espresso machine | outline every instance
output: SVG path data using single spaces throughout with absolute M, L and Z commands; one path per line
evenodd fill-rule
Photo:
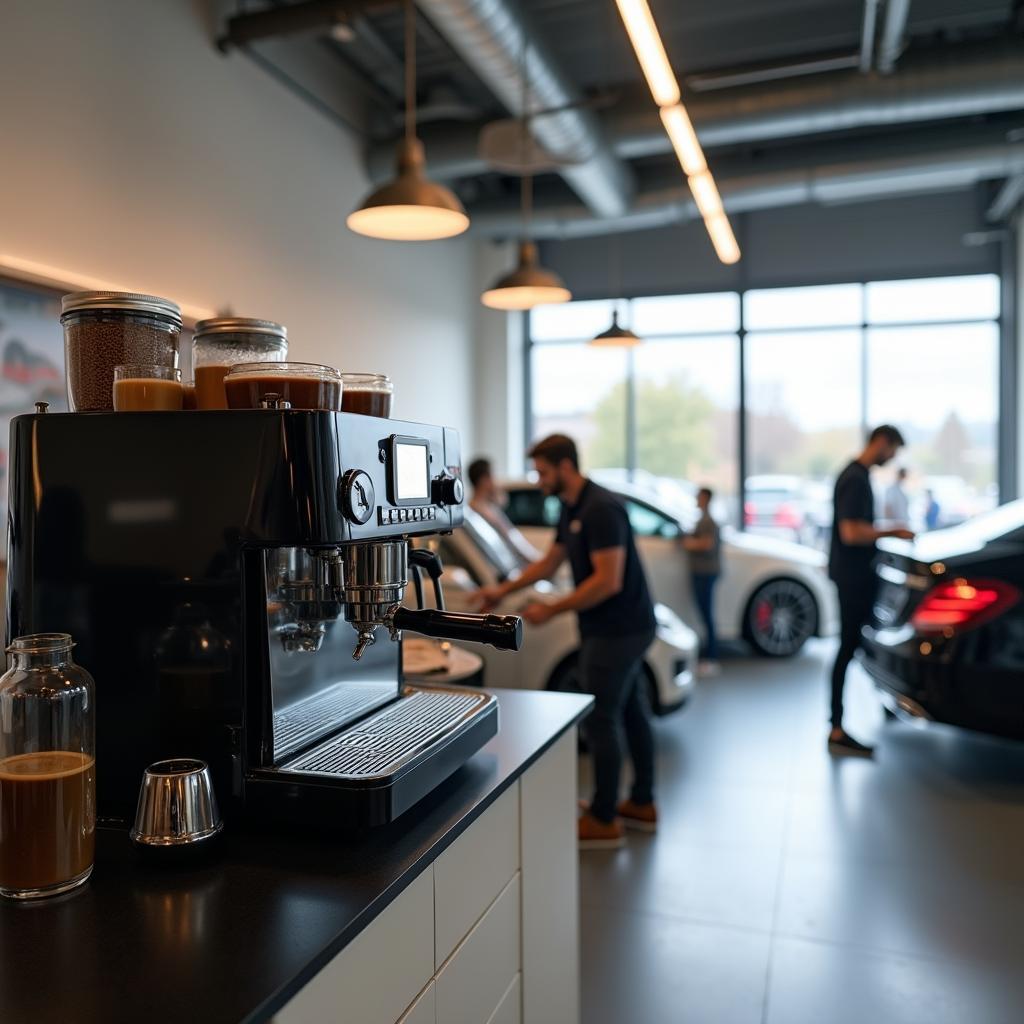
M 390 821 L 438 786 L 498 731 L 496 698 L 473 689 L 406 687 L 401 676 L 401 637 L 405 631 L 517 650 L 523 625 L 513 616 L 465 614 L 403 605 L 406 589 L 424 571 L 436 581 L 441 569 L 432 553 L 410 547 L 410 539 L 453 530 L 463 522 L 459 435 L 452 429 L 360 415 L 280 409 L 272 400 L 262 409 L 196 412 L 36 414 L 17 417 L 11 424 L 6 638 L 37 632 L 70 632 L 76 643 L 75 657 L 97 680 L 97 806 L 101 817 L 130 821 L 145 765 L 167 757 L 199 757 L 209 762 L 218 799 L 231 814 L 259 821 L 360 828 Z

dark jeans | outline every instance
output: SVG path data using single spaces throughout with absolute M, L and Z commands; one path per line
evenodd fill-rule
M 717 574 L 707 574 L 691 573 L 692 588 L 697 606 L 706 627 L 706 641 L 702 653 L 702 657 L 711 661 L 718 661 L 718 647 L 713 608 L 713 591 L 718 578 Z
M 841 728 L 843 716 L 843 691 L 847 669 L 861 643 L 861 629 L 870 621 L 876 593 L 875 576 L 861 580 L 837 582 L 841 624 L 840 645 L 832 671 L 831 682 L 831 723 L 834 728 Z
M 583 725 L 594 767 L 595 790 L 589 811 L 599 820 L 610 822 L 616 817 L 622 761 L 621 730 L 623 726 L 635 777 L 629 799 L 640 804 L 653 803 L 654 767 L 654 742 L 642 667 L 644 654 L 654 640 L 654 632 L 624 636 L 596 636 L 582 638 L 579 657 L 580 688 L 596 697 L 594 707 Z

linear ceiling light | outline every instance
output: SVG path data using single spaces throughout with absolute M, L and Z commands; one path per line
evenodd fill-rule
M 719 259 L 728 264 L 738 262 L 741 254 L 699 141 L 681 99 L 680 89 L 649 7 L 647 0 L 616 0 L 619 11 L 666 130 Z

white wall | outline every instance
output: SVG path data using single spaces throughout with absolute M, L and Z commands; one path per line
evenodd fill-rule
M 396 381 L 396 415 L 454 425 L 471 435 L 473 424 L 473 338 L 477 301 L 472 241 L 458 240 L 415 245 L 364 240 L 345 229 L 344 218 L 367 188 L 358 145 L 345 131 L 306 105 L 241 54 L 222 57 L 213 46 L 208 4 L 184 0 L 4 0 L 0 17 L 0 131 L 4 154 L 0 172 L 0 251 L 205 307 L 278 320 L 289 326 L 292 358 L 325 362 L 345 369 L 389 372 Z

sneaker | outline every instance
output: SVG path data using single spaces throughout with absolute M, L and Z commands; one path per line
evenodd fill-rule
M 622 847 L 625 843 L 624 829 L 621 823 L 617 821 L 606 823 L 594 817 L 589 812 L 583 814 L 578 820 L 578 844 L 581 849 L 617 849 Z
M 860 743 L 844 731 L 838 738 L 828 738 L 828 752 L 834 756 L 856 756 L 868 758 L 873 757 L 874 748 Z
M 618 805 L 617 812 L 625 827 L 654 834 L 657 830 L 658 815 L 656 807 L 654 803 L 638 804 L 630 800 L 625 800 Z
M 721 673 L 721 666 L 719 662 L 715 661 L 699 661 L 697 668 L 697 676 L 700 678 L 718 677 Z

